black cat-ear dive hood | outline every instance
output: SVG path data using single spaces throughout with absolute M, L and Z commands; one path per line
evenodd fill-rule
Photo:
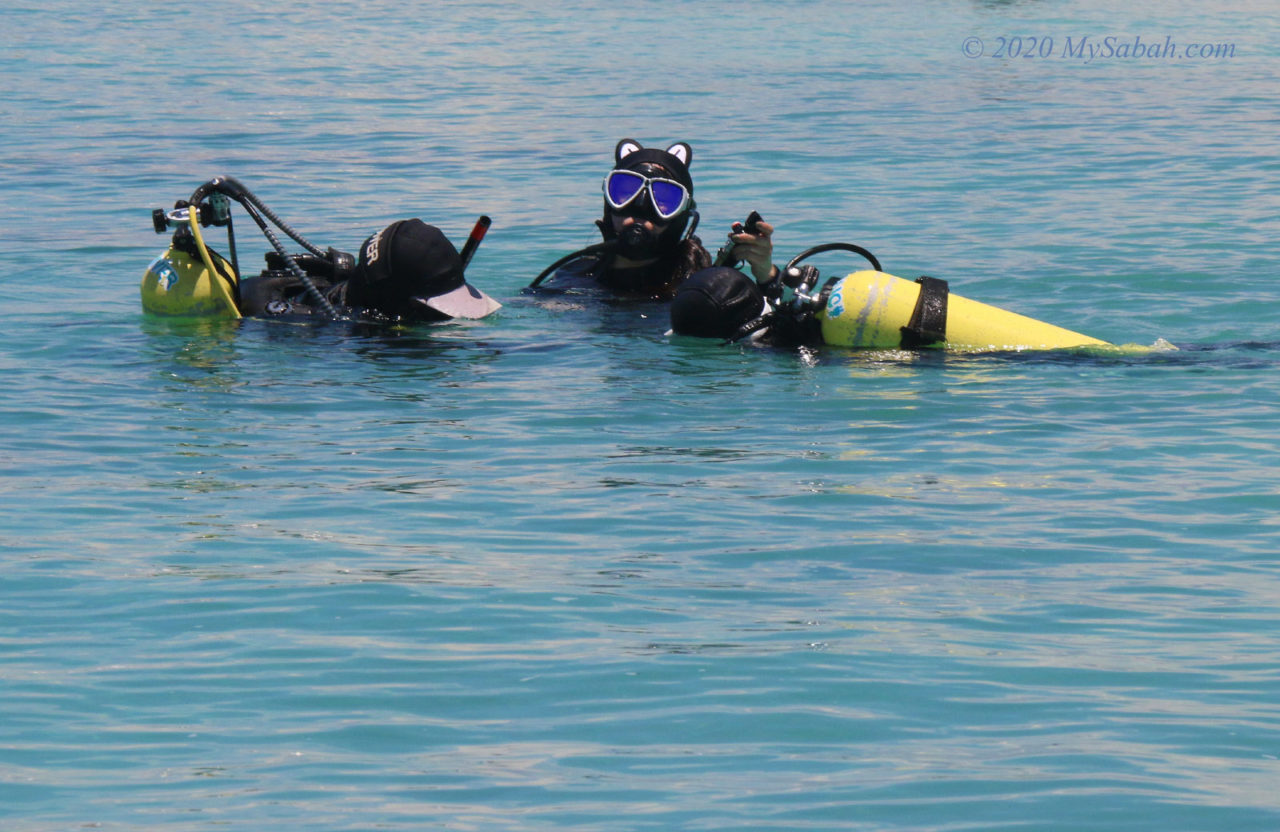
M 689 206 L 681 216 L 669 222 L 659 239 L 662 249 L 672 249 L 683 239 L 690 217 L 696 212 L 696 204 L 693 198 L 693 183 L 689 170 L 692 154 L 691 146 L 684 142 L 676 142 L 664 150 L 657 148 L 645 148 L 633 139 L 626 138 L 619 141 L 615 148 L 615 170 L 631 170 L 649 177 L 658 176 L 669 178 L 680 183 L 690 192 Z M 605 200 L 603 217 L 597 223 L 605 240 L 613 240 L 616 235 L 613 223 L 615 212 Z

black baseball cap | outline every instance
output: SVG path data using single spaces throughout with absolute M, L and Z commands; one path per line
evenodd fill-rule
M 481 319 L 502 307 L 498 302 L 465 281 L 461 258 L 456 248 L 439 229 L 416 218 L 395 222 L 368 238 L 361 247 L 357 269 L 348 297 L 351 302 L 394 314 L 412 314 L 414 305 L 422 305 L 447 318 Z

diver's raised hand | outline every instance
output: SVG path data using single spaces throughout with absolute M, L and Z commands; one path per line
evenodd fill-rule
M 734 259 L 743 260 L 750 266 L 752 274 L 759 283 L 765 283 L 773 278 L 775 269 L 772 260 L 773 243 L 771 238 L 775 227 L 760 219 L 753 213 L 755 220 L 747 227 L 743 227 L 742 223 L 734 223 L 733 228 L 729 235 L 729 241 L 735 245 L 732 252 Z

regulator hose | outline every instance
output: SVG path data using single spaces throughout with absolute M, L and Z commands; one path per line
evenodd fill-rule
M 341 316 L 327 298 L 321 293 L 312 280 L 298 264 L 295 259 L 284 247 L 269 226 L 257 212 L 253 205 L 246 203 L 241 203 L 249 215 L 255 220 L 274 249 L 281 257 L 292 274 L 299 279 L 308 294 L 325 312 L 332 319 L 336 320 Z
M 269 219 L 274 225 L 309 252 L 322 259 L 327 259 L 327 253 L 308 241 L 279 217 L 257 197 L 235 178 L 230 176 L 220 176 L 210 180 L 197 188 L 190 199 L 191 205 L 199 205 L 207 194 L 217 192 L 236 200 L 256 222 L 269 242 L 286 264 L 292 274 L 300 280 L 307 293 L 331 319 L 338 319 L 340 314 L 283 246 L 264 218 Z
M 881 265 L 876 257 L 868 250 L 860 246 L 849 243 L 835 242 L 815 246 L 804 251 L 794 257 L 783 270 L 784 273 L 789 270 L 808 257 L 824 252 L 836 250 L 850 251 L 864 257 L 876 271 L 882 271 Z
M 215 190 L 235 199 L 244 206 L 249 202 L 265 217 L 288 236 L 311 253 L 322 258 L 326 256 L 326 252 L 311 243 L 277 215 L 245 186 L 232 176 L 225 175 L 216 177 L 198 188 L 190 201 L 198 203 L 197 196 L 203 198 L 204 194 Z
M 743 324 L 735 333 L 726 339 L 724 343 L 728 344 L 735 343 L 756 333 L 771 326 L 777 315 L 776 310 L 771 310 Z
M 608 251 L 616 246 L 616 242 L 611 240 L 592 245 L 573 252 L 557 260 L 546 268 L 529 284 L 527 288 L 536 288 L 553 272 L 568 262 L 578 258 Z

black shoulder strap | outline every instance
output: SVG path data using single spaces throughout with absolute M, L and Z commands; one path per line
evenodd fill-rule
M 922 347 L 945 341 L 949 289 L 947 281 L 922 275 L 916 282 L 920 285 L 919 296 L 908 325 L 901 328 L 902 335 L 901 346 L 907 349 Z

